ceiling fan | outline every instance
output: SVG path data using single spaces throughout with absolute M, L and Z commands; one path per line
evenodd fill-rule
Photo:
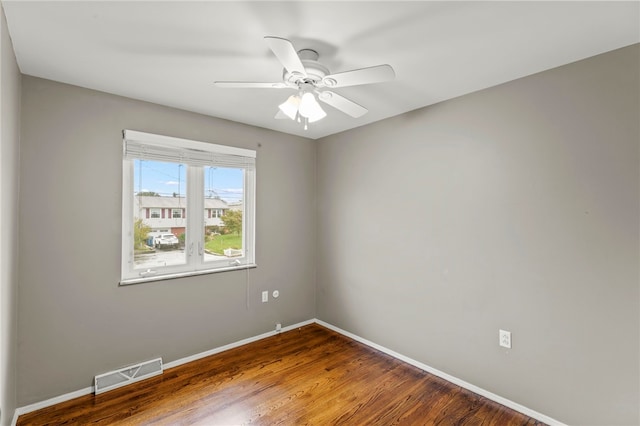
M 283 74 L 281 82 L 254 82 L 220 81 L 214 82 L 215 86 L 223 88 L 257 88 L 280 89 L 296 89 L 298 93 L 289 97 L 283 104 L 279 105 L 279 111 L 274 118 L 281 119 L 289 118 L 303 123 L 306 131 L 308 125 L 325 117 L 326 113 L 317 102 L 316 98 L 350 116 L 356 118 L 360 117 L 368 112 L 366 108 L 328 89 L 390 81 L 395 78 L 395 73 L 392 67 L 386 64 L 332 74 L 330 74 L 328 68 L 318 62 L 318 53 L 311 49 L 304 49 L 297 51 L 289 40 L 279 37 L 268 36 L 264 37 L 272 51 L 284 67 Z

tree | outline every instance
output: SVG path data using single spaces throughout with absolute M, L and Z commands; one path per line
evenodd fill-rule
M 242 210 L 226 210 L 224 214 L 221 218 L 222 221 L 229 232 L 232 233 L 240 234 L 242 230 Z
M 143 191 L 136 194 L 139 196 L 150 196 L 159 197 L 160 195 L 159 193 L 152 191 Z
M 141 248 L 146 244 L 147 235 L 152 230 L 149 226 L 144 223 L 142 219 L 137 219 L 134 224 L 134 249 Z

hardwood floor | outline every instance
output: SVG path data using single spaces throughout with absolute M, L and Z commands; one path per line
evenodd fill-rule
M 106 424 L 137 425 L 145 424 L 168 425 L 226 425 L 247 424 L 270 425 L 396 425 L 544 425 L 537 421 L 477 395 L 360 343 L 318 325 L 313 324 L 167 370 L 162 375 L 96 396 L 89 395 L 20 416 L 17 425 L 67 425 Z

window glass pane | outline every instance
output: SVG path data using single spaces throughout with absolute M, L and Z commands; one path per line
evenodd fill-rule
M 144 160 L 134 160 L 133 218 L 134 222 L 134 269 L 150 269 L 166 266 L 186 264 L 185 239 L 187 230 L 186 215 L 187 200 L 186 195 L 186 165 L 178 163 Z
M 244 197 L 244 170 L 235 168 L 204 167 L 204 215 L 205 227 L 204 231 L 205 245 L 204 260 L 209 261 L 225 259 L 230 260 L 244 255 L 243 229 Z

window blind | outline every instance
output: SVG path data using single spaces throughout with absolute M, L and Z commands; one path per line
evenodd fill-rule
M 175 162 L 196 166 L 207 166 L 248 169 L 255 170 L 255 151 L 251 150 L 182 139 L 139 132 L 135 131 L 125 130 L 123 150 L 124 159 L 136 159 Z

